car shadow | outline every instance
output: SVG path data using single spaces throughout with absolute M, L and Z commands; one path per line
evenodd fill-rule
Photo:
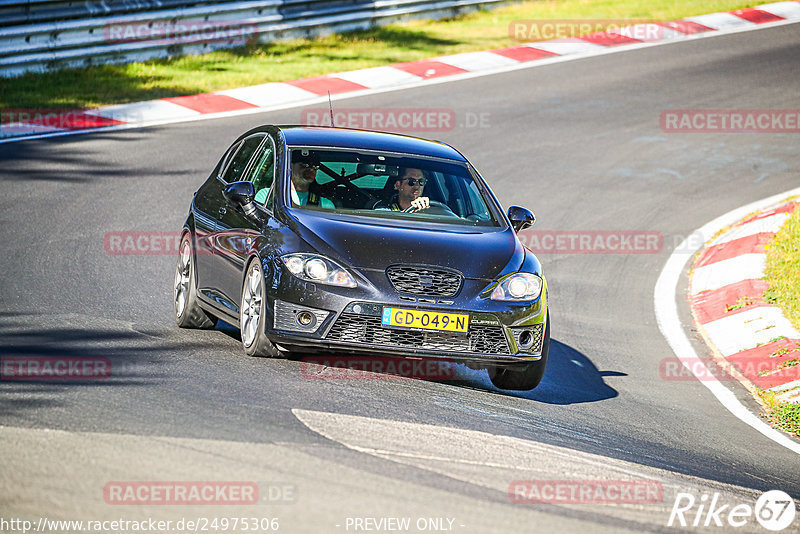
M 467 388 L 481 389 L 491 393 L 522 398 L 549 404 L 565 405 L 600 401 L 616 397 L 619 393 L 603 381 L 605 376 L 628 376 L 620 371 L 599 370 L 586 355 L 565 343 L 552 339 L 550 343 L 550 352 L 547 366 L 543 379 L 536 389 L 529 391 L 513 391 L 499 389 L 492 384 L 486 370 L 473 370 L 462 364 L 455 364 L 455 378 L 451 380 L 441 380 L 441 374 L 429 378 L 422 376 L 413 376 L 412 378 L 435 382 L 445 382 L 450 385 Z M 342 355 L 352 363 L 359 365 L 366 359 L 392 361 L 392 358 L 377 353 L 364 355 Z M 240 340 L 238 329 L 220 320 L 215 329 L 235 339 Z M 305 357 L 293 354 L 289 359 L 299 362 L 324 362 L 327 357 L 320 355 Z M 347 364 L 348 360 L 340 360 L 343 365 Z
M 456 379 L 447 383 L 455 386 L 484 390 L 493 394 L 516 397 L 549 404 L 564 405 L 595 402 L 617 397 L 619 393 L 603 381 L 605 376 L 627 376 L 626 372 L 599 370 L 586 355 L 565 343 L 551 338 L 547 367 L 541 382 L 534 390 L 524 391 L 503 390 L 494 386 L 485 370 L 473 370 L 461 365 Z
M 549 356 L 545 373 L 541 382 L 536 389 L 529 391 L 515 391 L 501 390 L 493 386 L 486 375 L 485 384 L 496 393 L 523 398 L 543 403 L 564 405 L 599 401 L 617 397 L 619 393 L 603 381 L 605 376 L 627 376 L 627 374 L 619 371 L 599 370 L 585 354 L 562 342 L 551 339 Z

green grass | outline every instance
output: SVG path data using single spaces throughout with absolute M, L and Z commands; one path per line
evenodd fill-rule
M 760 391 L 759 394 L 766 407 L 765 418 L 773 425 L 789 433 L 800 437 L 800 404 L 789 404 L 780 402 L 774 392 L 768 391 Z
M 754 303 L 755 299 L 751 297 L 743 296 L 739 297 L 736 303 L 726 306 L 726 312 L 728 312 L 740 309 L 750 305 Z
M 794 358 L 793 359 L 787 360 L 778 365 L 775 369 L 764 371 L 760 371 L 757 376 L 765 376 L 779 372 L 784 369 L 800 365 L 800 359 Z M 776 356 L 774 354 L 770 356 Z
M 784 314 L 796 328 L 800 329 L 800 208 L 797 208 L 766 248 L 767 256 L 765 271 L 765 280 L 769 282 L 769 287 L 764 293 L 765 301 L 780 307 Z M 775 426 L 800 437 L 800 405 L 780 403 L 773 392 L 761 391 L 760 396 L 767 406 L 767 419 Z M 800 359 L 792 358 L 784 362 L 774 371 L 800 365 Z M 783 348 L 770 355 L 776 357 L 785 355 L 800 350 L 800 344 L 797 348 Z M 773 340 L 785 339 L 785 335 Z
M 793 348 L 784 347 L 773 352 L 769 357 L 777 357 L 796 352 L 800 352 L 800 343 L 796 343 L 796 346 Z M 800 362 L 800 360 L 797 361 Z
M 800 208 L 797 208 L 767 247 L 767 255 L 765 271 L 765 279 L 769 284 L 769 288 L 764 294 L 765 300 L 780 307 L 786 317 L 791 321 L 795 328 L 800 329 Z
M 771 423 L 788 432 L 800 437 L 800 405 L 796 404 L 785 404 L 777 407 L 771 411 L 768 417 Z
M 463 52 L 491 49 L 520 44 L 509 36 L 509 25 L 513 20 L 582 18 L 589 19 L 626 19 L 671 20 L 688 16 L 752 6 L 764 2 L 723 0 L 536 0 L 507 6 L 490 11 L 479 11 L 454 19 L 435 21 L 412 21 L 363 31 L 318 38 L 248 46 L 196 56 L 188 56 L 123 65 L 103 66 L 41 74 L 28 74 L 14 79 L 0 79 L 0 108 L 82 108 L 215 91 L 263 83 L 288 80 Z

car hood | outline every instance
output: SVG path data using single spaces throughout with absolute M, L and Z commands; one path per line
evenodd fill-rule
M 383 220 L 368 218 L 357 221 L 350 219 L 328 217 L 313 213 L 301 213 L 296 209 L 292 214 L 298 224 L 296 231 L 302 238 L 319 252 L 359 269 L 384 270 L 390 265 L 402 263 L 441 266 L 458 270 L 468 278 L 492 280 L 503 274 L 517 270 L 523 262 L 525 253 L 511 228 L 501 231 L 481 232 L 471 228 L 440 225 L 433 227 L 405 227 L 387 226 Z

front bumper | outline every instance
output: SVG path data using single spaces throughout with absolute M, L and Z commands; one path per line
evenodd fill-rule
M 525 309 L 517 305 L 511 325 L 502 323 L 503 314 L 465 310 L 439 309 L 429 306 L 411 306 L 404 304 L 357 301 L 347 303 L 339 313 L 326 310 L 276 299 L 272 303 L 273 318 L 270 338 L 278 344 L 315 353 L 323 351 L 438 358 L 485 364 L 540 361 L 544 333 L 546 312 L 542 312 L 545 306 L 543 299 Z M 426 330 L 413 330 L 389 328 L 382 325 L 381 317 L 384 306 L 401 306 L 415 309 L 469 314 L 470 319 L 468 332 L 464 334 Z M 315 326 L 310 329 L 292 321 L 297 314 L 305 311 L 315 315 Z M 526 343 L 520 343 L 521 336 Z

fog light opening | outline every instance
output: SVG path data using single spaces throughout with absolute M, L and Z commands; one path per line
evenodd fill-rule
M 316 317 L 311 313 L 307 311 L 300 311 L 296 316 L 296 320 L 299 325 L 303 327 L 313 327 L 316 321 Z
M 533 346 L 534 338 L 532 331 L 526 329 L 521 332 L 519 336 L 519 348 L 523 350 L 528 350 Z

